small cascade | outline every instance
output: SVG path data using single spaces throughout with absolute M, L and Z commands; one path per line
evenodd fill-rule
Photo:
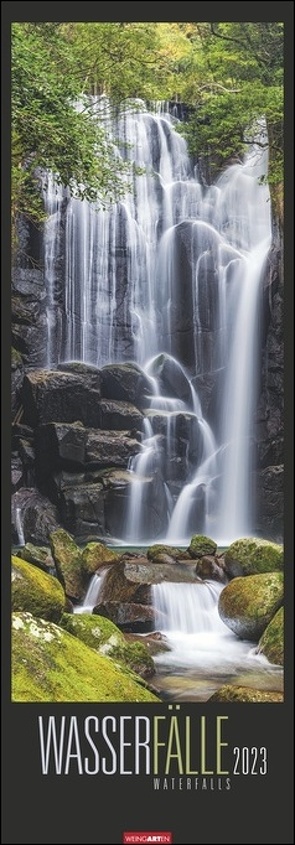
M 99 571 L 99 572 L 94 573 L 89 583 L 87 591 L 82 604 L 74 606 L 74 613 L 80 614 L 87 613 L 92 613 L 93 609 L 98 603 L 99 595 L 101 591 L 104 578 L 104 572 Z
M 217 607 L 217 599 L 224 586 L 213 581 L 201 583 L 177 583 L 163 582 L 159 584 L 152 585 L 152 602 L 155 612 L 155 628 L 163 628 L 163 617 L 165 620 L 164 625 L 166 634 L 172 632 L 176 633 L 197 634 L 210 631 L 223 631 L 225 627 L 218 614 Z
M 165 690 L 172 699 L 181 700 L 207 700 L 218 687 L 225 683 L 243 683 L 250 686 L 256 684 L 259 677 L 258 687 L 280 689 L 282 674 L 280 667 L 271 665 L 263 655 L 258 653 L 252 642 L 238 639 L 222 621 L 218 612 L 218 599 L 224 585 L 209 580 L 201 583 L 174 583 L 164 582 L 151 586 L 152 602 L 155 615 L 155 628 L 164 635 L 170 649 L 154 657 L 156 668 L 156 682 L 159 688 Z
M 15 510 L 15 526 L 17 534 L 18 542 L 19 546 L 24 546 L 25 544 L 25 538 L 23 525 L 22 518 L 22 511 L 20 507 L 16 505 Z
M 57 305 L 57 299 L 59 288 L 58 269 L 61 261 L 62 241 L 62 211 L 64 199 L 64 191 L 61 185 L 56 183 L 51 172 L 43 176 L 43 194 L 46 213 L 48 214 L 44 227 L 44 238 L 43 242 L 44 258 L 45 281 L 47 292 L 47 316 L 48 332 L 47 355 L 47 366 L 50 368 L 56 359 L 57 349 L 56 349 L 58 337 L 61 333 L 61 319 Z

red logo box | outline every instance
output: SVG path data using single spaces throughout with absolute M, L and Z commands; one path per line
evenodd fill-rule
M 123 845 L 169 845 L 173 842 L 172 837 L 172 833 L 164 831 L 135 831 L 131 832 L 123 832 Z

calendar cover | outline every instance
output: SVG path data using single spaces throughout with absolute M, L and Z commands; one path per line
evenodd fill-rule
M 4 141 L 3 290 L 4 389 L 3 400 L 3 621 L 3 842 L 168 843 L 288 843 L 292 841 L 292 518 L 290 437 L 292 304 L 291 260 L 290 59 L 293 3 L 240 3 L 237 16 L 232 4 L 224 4 L 216 23 L 214 6 L 183 3 L 171 21 L 164 5 L 128 3 L 119 13 L 114 4 L 84 4 L 81 22 L 67 4 L 3 4 L 3 137 Z

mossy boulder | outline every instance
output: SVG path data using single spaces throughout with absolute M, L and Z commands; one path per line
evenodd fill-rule
M 265 629 L 283 601 L 283 574 L 279 572 L 273 572 L 252 576 L 236 578 L 229 582 L 219 596 L 218 610 L 222 620 L 237 636 L 243 639 L 258 641 Z
M 284 561 L 283 546 L 276 543 L 261 539 L 253 538 L 243 538 L 236 541 L 230 545 L 225 554 L 225 569 L 230 578 L 264 573 L 283 569 Z
M 35 618 L 29 613 L 14 613 L 12 619 L 12 700 L 17 701 L 29 701 L 70 702 L 74 701 L 113 702 L 157 702 L 158 698 L 146 687 L 141 679 L 135 680 L 135 676 L 125 667 L 114 663 L 112 659 L 97 653 L 79 639 L 51 622 Z
M 89 542 L 82 551 L 82 564 L 85 575 L 90 576 L 94 574 L 99 568 L 111 563 L 114 563 L 120 560 L 120 556 L 114 551 L 103 544 L 98 542 Z
M 194 535 L 191 540 L 190 545 L 188 549 L 189 553 L 192 558 L 200 558 L 206 555 L 215 555 L 217 548 L 216 542 L 209 538 L 203 535 Z
M 11 576 L 12 578 L 12 609 L 16 611 L 27 611 L 38 617 L 56 622 L 60 619 L 65 606 L 65 596 L 64 591 L 59 581 L 54 577 L 42 571 L 35 566 L 22 560 L 16 556 L 12 556 Z
M 126 642 L 125 637 L 113 622 L 107 618 L 96 615 L 95 614 L 63 614 L 60 625 L 70 633 L 82 640 L 85 644 L 93 648 L 99 653 L 110 657 L 127 666 L 142 677 L 151 677 L 154 673 L 154 663 L 144 643 L 130 643 Z
M 52 555 L 54 559 L 59 580 L 64 586 L 66 594 L 71 600 L 80 601 L 84 595 L 86 583 L 83 566 L 81 551 L 72 538 L 64 529 L 59 529 L 51 533 L 50 538 L 50 543 Z
M 284 610 L 281 606 L 266 628 L 258 644 L 258 652 L 264 654 L 270 662 L 270 663 L 283 666 L 284 662 Z
M 56 571 L 55 570 L 55 564 L 49 547 L 41 546 L 36 546 L 31 543 L 26 543 L 24 547 L 17 552 L 17 556 L 26 561 L 33 564 L 52 575 L 52 570 Z
M 208 700 L 211 702 L 233 702 L 256 703 L 279 702 L 283 702 L 283 693 L 277 691 L 261 690 L 243 686 L 225 685 L 215 692 Z

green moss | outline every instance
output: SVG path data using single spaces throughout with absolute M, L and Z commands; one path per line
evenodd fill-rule
M 258 651 L 264 654 L 271 663 L 278 665 L 284 665 L 284 610 L 282 606 L 274 616 L 266 628 L 258 644 Z
M 283 695 L 281 692 L 260 690 L 241 686 L 225 685 L 215 692 L 209 699 L 209 701 L 224 702 L 241 702 L 248 703 L 246 702 L 255 703 L 278 702 L 283 702 Z
M 79 600 L 83 597 L 86 585 L 82 563 L 82 555 L 80 550 L 70 535 L 63 529 L 58 529 L 50 535 L 50 543 L 52 555 L 54 559 L 59 579 L 64 584 L 66 593 L 70 599 Z
M 232 543 L 225 553 L 225 568 L 232 577 L 243 575 L 251 575 L 278 570 L 282 570 L 284 565 L 284 559 L 283 546 L 266 540 L 254 538 L 243 538 Z
M 263 632 L 283 601 L 283 574 L 279 572 L 273 572 L 250 576 L 234 578 L 224 589 L 219 596 L 218 607 L 219 613 L 223 621 L 240 637 L 258 641 Z
M 99 568 L 104 566 L 107 563 L 114 563 L 120 560 L 120 556 L 115 552 L 107 547 L 103 544 L 98 542 L 89 542 L 84 549 L 82 553 L 82 563 L 83 569 L 86 575 L 90 576 L 96 572 Z
M 157 697 L 134 679 L 128 670 L 114 663 L 110 658 L 98 654 L 78 639 L 54 624 L 41 619 L 37 619 L 28 613 L 14 613 L 12 621 L 12 700 L 17 701 L 48 701 L 52 702 L 69 701 L 95 701 L 114 702 L 118 701 L 139 702 L 158 702 Z
M 26 543 L 24 547 L 18 551 L 17 556 L 26 561 L 40 567 L 45 570 L 50 566 L 54 566 L 54 562 L 51 555 L 50 548 L 48 547 L 35 546 L 30 543 Z
M 23 363 L 21 354 L 13 347 L 11 349 L 11 366 L 12 370 L 16 370 L 17 369 L 23 367 Z
M 124 646 L 123 657 L 124 661 L 129 668 L 134 672 L 144 678 L 151 677 L 155 672 L 154 662 L 147 648 L 144 643 L 136 642 L 128 644 L 126 642 Z
M 182 556 L 183 552 L 178 548 L 166 545 L 160 544 L 154 544 L 147 549 L 147 558 L 150 560 L 157 561 L 158 557 L 163 555 L 167 555 L 176 560 Z
M 58 622 L 65 606 L 65 595 L 62 587 L 58 580 L 35 566 L 20 559 L 14 556 L 12 558 L 12 609 L 19 611 L 28 611 L 38 617 Z
M 150 677 L 154 672 L 154 663 L 144 643 L 128 643 L 122 633 L 112 621 L 102 616 L 90 614 L 63 614 L 60 625 L 70 633 L 80 639 L 87 645 L 99 653 L 111 657 L 126 666 L 134 672 L 143 677 Z
M 199 558 L 205 555 L 215 555 L 217 548 L 217 544 L 211 539 L 203 535 L 194 535 L 191 540 L 190 545 L 188 549 L 190 555 L 194 558 Z

